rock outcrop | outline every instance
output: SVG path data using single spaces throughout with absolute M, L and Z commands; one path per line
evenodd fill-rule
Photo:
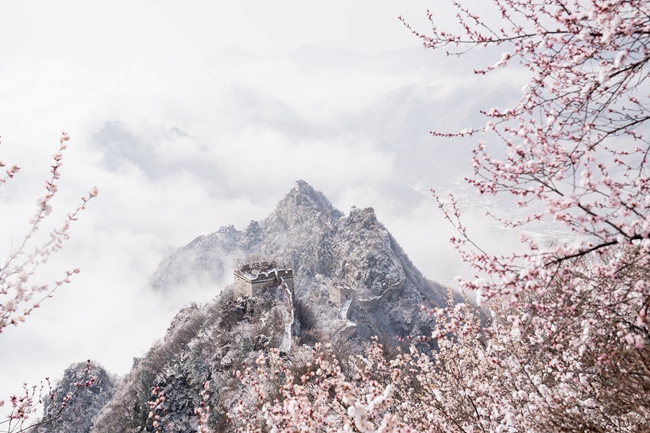
M 49 398 L 44 400 L 44 414 L 39 424 L 34 428 L 30 430 L 36 433 L 86 433 L 90 432 L 99 414 L 107 402 L 111 400 L 117 386 L 117 380 L 95 361 L 74 363 L 65 370 L 63 376 L 56 384 Z

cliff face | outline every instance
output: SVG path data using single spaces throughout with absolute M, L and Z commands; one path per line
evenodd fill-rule
M 149 282 L 152 287 L 161 291 L 173 291 L 197 281 L 214 284 L 229 279 L 236 261 L 254 257 L 273 260 L 294 270 L 297 299 L 307 303 L 315 310 L 325 332 L 332 337 L 348 318 L 356 324 L 354 335 L 364 340 L 375 334 L 403 336 L 428 332 L 427 317 L 418 313 L 420 306 L 442 305 L 447 295 L 442 287 L 425 279 L 383 225 L 378 221 L 373 209 L 353 209 L 347 216 L 334 208 L 326 197 L 303 181 L 298 181 L 293 189 L 279 203 L 273 213 L 261 222 L 253 221 L 242 232 L 231 226 L 222 228 L 213 234 L 201 236 L 163 260 Z M 345 315 L 341 315 L 340 306 L 330 302 L 330 291 L 341 284 L 355 291 Z

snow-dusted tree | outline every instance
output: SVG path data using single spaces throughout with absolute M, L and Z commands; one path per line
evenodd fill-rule
M 70 277 L 79 272 L 77 268 L 63 272 L 62 279 L 51 285 L 29 283 L 36 274 L 40 266 L 47 262 L 50 257 L 61 249 L 63 242 L 69 238 L 70 224 L 77 219 L 79 213 L 84 209 L 88 201 L 97 195 L 97 189 L 93 188 L 88 194 L 81 199 L 82 203 L 73 212 L 68 213 L 62 225 L 51 229 L 47 237 L 41 240 L 36 240 L 35 235 L 43 226 L 45 221 L 52 211 L 52 200 L 57 192 L 63 153 L 66 149 L 69 137 L 65 132 L 60 136 L 58 152 L 54 154 L 49 178 L 45 183 L 45 194 L 36 199 L 37 208 L 30 220 L 27 232 L 10 250 L 6 260 L 0 266 L 0 335 L 8 325 L 17 325 L 23 321 L 61 286 L 69 282 Z M 0 398 L 0 407 L 8 405 L 8 418 L 0 421 L 0 431 L 18 432 L 30 429 L 28 419 L 35 413 L 42 402 L 42 394 L 48 393 L 49 383 L 45 385 L 29 387 L 25 385 L 23 395 L 12 395 L 6 402 Z M 4 176 L 0 178 L 0 185 L 13 178 L 20 169 L 14 165 L 8 166 L 0 160 L 0 168 L 4 168 Z
M 474 50 L 499 45 L 504 51 L 494 64 L 475 71 L 479 76 L 516 62 L 528 71 L 529 79 L 517 106 L 485 108 L 486 124 L 457 132 L 433 132 L 435 137 L 482 136 L 471 158 L 476 174 L 467 181 L 481 194 L 510 196 L 524 211 L 523 217 L 498 219 L 508 229 L 522 230 L 537 221 L 564 225 L 573 235 L 573 242 L 542 245 L 523 235 L 521 253 L 494 255 L 474 242 L 453 196 L 438 200 L 446 218 L 457 228 L 459 235 L 451 239 L 464 261 L 473 267 L 475 276 L 459 280 L 462 289 L 474 291 L 492 317 L 479 329 L 475 314 L 462 304 L 435 311 L 440 322 L 432 337 L 438 340 L 440 351 L 429 357 L 416 353 L 383 363 L 407 372 L 391 382 L 398 402 L 388 410 L 398 418 L 389 426 L 412 426 L 419 431 L 649 431 L 650 410 L 650 331 L 647 324 L 650 305 L 650 174 L 648 169 L 650 102 L 649 70 L 650 50 L 650 3 L 644 0 L 497 0 L 481 7 L 483 11 L 494 5 L 495 16 L 480 16 L 478 12 L 455 1 L 460 34 L 437 25 L 448 20 L 430 13 L 433 31 L 418 33 L 427 48 L 447 50 L 450 55 L 470 55 Z M 352 403 L 318 399 L 323 393 L 307 392 L 322 386 L 315 376 L 306 376 L 303 386 L 285 387 L 277 401 L 263 393 L 266 422 L 276 432 L 292 420 L 300 427 L 323 406 L 338 409 L 318 418 L 324 423 L 329 418 L 344 421 L 346 410 L 357 413 Z M 378 422 L 358 425 L 350 423 L 349 430 L 376 431 Z M 334 390 L 351 381 L 331 374 Z

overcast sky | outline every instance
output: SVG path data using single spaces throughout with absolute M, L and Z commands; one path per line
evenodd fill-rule
M 436 126 L 459 127 L 475 113 L 474 102 L 506 101 L 517 95 L 518 77 L 500 73 L 479 86 L 467 67 L 462 74 L 444 59 L 425 52 L 397 17 L 401 15 L 420 30 L 427 30 L 426 9 L 433 3 L 419 0 L 379 1 L 200 1 L 114 0 L 109 2 L 24 0 L 0 5 L 0 160 L 21 165 L 21 174 L 0 189 L 1 222 L 0 247 L 3 254 L 19 241 L 35 208 L 33 198 L 39 196 L 62 129 L 71 135 L 50 227 L 56 226 L 87 190 L 96 185 L 101 192 L 72 228 L 72 240 L 40 274 L 41 282 L 57 280 L 66 268 L 80 267 L 83 272 L 23 324 L 0 335 L 0 400 L 15 392 L 23 380 L 33 383 L 46 376 L 57 378 L 70 363 L 92 357 L 120 375 L 128 372 L 133 356 L 141 356 L 156 338 L 160 339 L 179 305 L 211 299 L 214 293 L 186 293 L 174 299 L 160 299 L 143 290 L 150 275 L 165 254 L 228 223 L 242 229 L 249 221 L 263 219 L 300 178 L 326 194 L 345 213 L 352 206 L 371 206 L 426 276 L 450 285 L 461 268 L 445 242 L 450 232 L 427 191 L 439 181 L 452 188 L 451 175 L 434 177 L 445 170 L 459 171 L 442 157 L 459 157 L 467 147 L 430 142 L 428 131 Z M 445 16 L 449 9 L 435 1 L 436 15 Z M 489 243 L 499 235 L 479 232 Z M 478 53 L 475 58 L 492 62 L 490 55 Z
M 175 64 L 181 67 L 195 65 L 220 46 L 235 45 L 259 55 L 273 55 L 284 54 L 304 44 L 311 44 L 360 50 L 370 53 L 412 46 L 417 44 L 396 18 L 401 15 L 418 25 L 424 22 L 426 8 L 432 4 L 422 0 L 388 1 L 359 0 L 350 2 L 340 0 L 274 1 L 247 0 L 236 2 L 189 0 L 183 2 L 168 0 L 124 0 L 89 2 L 77 0 L 65 0 L 57 2 L 27 0 L 3 4 L 0 21 L 3 40 L 2 53 L 4 65 L 10 60 L 49 56 L 68 59 L 84 63 L 94 61 L 110 66 L 135 58 L 157 59 L 168 65 Z

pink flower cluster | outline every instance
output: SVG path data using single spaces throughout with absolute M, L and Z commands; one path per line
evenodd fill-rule
M 432 132 L 436 138 L 485 135 L 473 152 L 474 176 L 466 180 L 478 193 L 504 196 L 526 211 L 523 217 L 498 219 L 506 228 L 520 230 L 540 221 L 563 227 L 572 235 L 572 242 L 540 244 L 525 234 L 521 237 L 523 252 L 496 256 L 474 242 L 455 197 L 436 197 L 446 219 L 456 227 L 458 234 L 450 240 L 466 263 L 472 266 L 475 276 L 458 279 L 462 289 L 477 292 L 482 311 L 461 303 L 433 311 L 438 323 L 431 336 L 421 337 L 437 347 L 429 356 L 415 350 L 386 360 L 377 344 L 360 360 L 355 374 L 343 375 L 338 360 L 317 348 L 303 375 L 294 375 L 287 362 L 275 355 L 260 361 L 257 372 L 246 370 L 240 377 L 255 390 L 255 400 L 242 403 L 240 410 L 250 416 L 241 431 L 457 431 L 462 432 L 647 431 L 650 417 L 650 203 L 649 130 L 650 3 L 644 0 L 493 0 L 497 25 L 454 0 L 461 33 L 449 32 L 436 24 L 437 16 L 431 11 L 432 31 L 418 34 L 427 48 L 447 50 L 448 55 L 466 55 L 476 48 L 503 45 L 503 53 L 494 63 L 474 72 L 483 75 L 518 62 L 530 76 L 515 107 L 483 109 L 486 125 L 455 132 Z
M 40 421 L 36 422 L 30 421 L 31 417 L 38 413 L 45 399 L 54 400 L 55 396 L 49 378 L 47 378 L 39 385 L 28 386 L 27 383 L 23 384 L 23 395 L 12 395 L 9 399 L 9 403 L 10 411 L 8 417 L 0 422 L 0 430 L 4 433 L 20 433 L 30 431 L 38 427 L 52 422 L 61 418 L 71 399 L 82 389 L 91 387 L 96 381 L 96 377 L 91 374 L 92 366 L 91 361 L 87 360 L 84 372 L 84 380 L 79 382 L 74 383 L 73 390 L 64 396 L 60 404 L 49 413 L 43 416 Z M 0 407 L 5 405 L 5 400 L 0 400 Z
M 69 237 L 70 224 L 77 219 L 79 212 L 85 209 L 86 203 L 98 194 L 97 189 L 93 188 L 86 197 L 82 197 L 82 204 L 72 212 L 67 214 L 66 218 L 62 225 L 51 230 L 46 240 L 39 244 L 34 244 L 33 237 L 43 224 L 52 211 L 51 202 L 58 190 L 57 182 L 60 176 L 60 169 L 62 165 L 63 153 L 66 149 L 69 136 L 64 132 L 60 138 L 60 144 L 58 152 L 54 155 L 50 178 L 45 183 L 45 194 L 36 199 L 37 210 L 29 221 L 30 229 L 10 252 L 4 263 L 0 267 L 0 334 L 5 327 L 23 322 L 32 311 L 37 308 L 61 286 L 69 282 L 72 275 L 79 273 L 79 269 L 66 271 L 64 279 L 55 282 L 53 286 L 34 284 L 29 285 L 29 280 L 33 277 L 40 266 L 48 261 L 50 257 L 61 249 L 63 244 Z M 6 176 L 0 180 L 0 185 L 17 173 L 19 169 L 14 165 L 5 170 Z M 0 161 L 0 167 L 6 166 Z
M 61 134 L 58 152 L 53 157 L 53 163 L 50 170 L 51 176 L 45 183 L 45 194 L 36 199 L 37 210 L 29 221 L 30 227 L 28 231 L 11 251 L 0 268 L 0 335 L 8 325 L 17 325 L 22 322 L 61 286 L 70 282 L 70 277 L 80 272 L 78 268 L 66 271 L 63 279 L 54 282 L 53 286 L 37 284 L 30 284 L 30 280 L 37 272 L 40 266 L 47 262 L 52 255 L 61 250 L 63 244 L 69 237 L 70 224 L 77 219 L 79 212 L 85 209 L 86 203 L 98 194 L 97 189 L 93 188 L 86 197 L 82 197 L 82 204 L 66 216 L 65 220 L 61 226 L 53 228 L 46 239 L 39 243 L 34 241 L 34 236 L 52 211 L 52 200 L 58 191 L 58 182 L 62 165 L 63 153 L 66 149 L 69 137 L 65 132 Z M 36 386 L 30 388 L 25 385 L 23 395 L 10 397 L 11 412 L 8 418 L 0 422 L 0 430 L 6 432 L 20 432 L 33 428 L 27 421 L 29 417 L 35 414 L 42 402 L 39 396 L 45 388 L 42 384 L 38 396 Z M 0 179 L 0 186 L 19 172 L 18 166 L 9 166 L 5 171 L 5 176 Z M 84 383 L 78 384 L 77 388 L 90 386 L 95 380 L 90 378 Z M 61 410 L 63 410 L 69 397 L 65 397 Z M 0 168 L 7 167 L 0 160 Z M 0 407 L 4 406 L 4 401 L 0 399 Z M 48 380 L 46 388 L 50 389 Z

